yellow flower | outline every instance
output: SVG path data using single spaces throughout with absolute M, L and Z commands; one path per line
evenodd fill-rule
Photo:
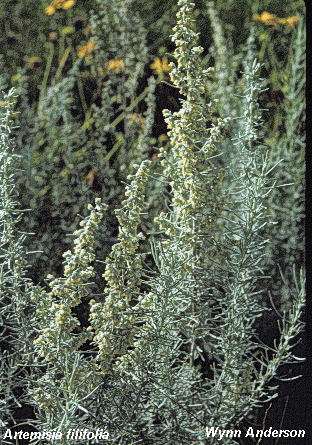
M 286 20 L 286 24 L 291 27 L 292 27 L 297 24 L 299 20 L 297 16 L 292 16 L 286 19 L 284 20 Z
M 74 6 L 75 2 L 75 0 L 68 0 L 64 2 L 62 6 L 62 9 L 69 9 Z
M 48 15 L 53 15 L 55 12 L 55 7 L 51 5 L 49 5 L 49 6 L 45 8 L 45 13 Z
M 162 60 L 159 60 L 161 59 L 157 57 L 154 61 L 154 63 L 149 66 L 159 75 L 163 77 L 164 73 L 169 72 L 171 71 L 171 67 L 168 65 L 168 61 L 166 57 L 162 58 Z
M 254 19 L 262 22 L 269 25 L 276 25 L 278 22 L 278 17 L 273 14 L 267 13 L 269 12 L 264 11 L 261 15 L 256 14 L 255 13 L 253 17 Z
M 92 168 L 85 178 L 89 185 L 91 187 L 93 183 L 97 172 L 97 168 L 95 167 L 93 168 Z
M 90 55 L 95 49 L 95 45 L 93 40 L 91 38 L 87 43 L 86 45 L 82 45 L 78 47 L 78 56 L 82 58 L 90 56 Z
M 47 7 L 46 7 L 45 11 L 47 15 L 52 15 L 55 13 L 56 9 L 62 9 L 66 10 L 69 9 L 74 6 L 75 2 L 75 0 L 53 0 L 51 4 Z
M 276 26 L 274 25 L 280 24 L 284 25 L 285 24 L 291 27 L 292 27 L 298 23 L 298 17 L 296 16 L 292 16 L 288 18 L 280 18 L 276 16 L 265 11 L 260 15 L 256 14 L 254 14 L 253 18 L 266 24 Z
M 123 72 L 125 69 L 124 63 L 123 60 L 119 59 L 113 59 L 108 62 L 107 68 L 109 71 L 113 71 L 118 74 L 119 73 Z
M 58 36 L 57 32 L 50 32 L 49 37 L 50 40 L 52 41 L 56 41 L 58 37 Z
M 35 56 L 29 58 L 28 59 L 27 57 L 26 62 L 30 68 L 37 68 L 41 65 L 42 61 L 43 60 L 39 57 Z

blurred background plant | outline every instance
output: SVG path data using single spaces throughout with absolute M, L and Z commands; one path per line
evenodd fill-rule
M 36 235 L 36 247 L 43 252 L 33 258 L 32 274 L 39 283 L 45 273 L 54 271 L 68 242 L 66 235 L 72 232 L 77 223 L 77 214 L 85 215 L 87 204 L 95 196 L 105 196 L 108 192 L 114 207 L 118 201 L 118 197 L 123 188 L 120 181 L 125 178 L 133 162 L 145 158 L 150 149 L 151 130 L 153 125 L 155 100 L 154 95 L 155 85 L 164 75 L 144 77 L 144 69 L 148 62 L 145 32 L 140 20 L 130 10 L 132 2 L 95 2 L 93 11 L 88 10 L 84 4 L 79 7 L 73 2 L 43 2 L 40 14 L 38 34 L 41 40 L 28 47 L 18 46 L 18 50 L 24 53 L 22 66 L 17 66 L 17 59 L 4 57 L 2 65 L 6 67 L 5 80 L 14 86 L 19 97 L 17 107 L 19 111 L 15 121 L 17 126 L 16 137 L 19 152 L 22 153 L 25 170 L 18 179 L 23 206 L 31 206 L 33 212 L 25 216 L 24 222 Z M 20 31 L 26 24 L 24 7 L 12 6 L 13 17 L 20 19 Z M 114 232 L 113 226 L 110 234 L 105 233 L 105 242 L 99 241 L 104 253 Z M 90 13 L 90 22 L 86 17 Z

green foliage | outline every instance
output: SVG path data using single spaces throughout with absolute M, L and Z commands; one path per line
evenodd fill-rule
M 90 301 L 91 325 L 95 332 L 94 341 L 98 346 L 99 350 L 98 356 L 104 369 L 110 369 L 110 362 L 121 359 L 122 355 L 126 354 L 133 341 L 134 332 L 138 317 L 141 311 L 148 306 L 148 299 L 139 296 L 142 271 L 142 255 L 138 254 L 139 241 L 144 238 L 143 233 L 137 231 L 140 220 L 140 215 L 145 208 L 144 196 L 145 186 L 148 176 L 148 161 L 144 161 L 141 165 L 125 192 L 127 199 L 122 202 L 122 208 L 116 210 L 119 226 L 118 242 L 114 245 L 110 254 L 106 261 L 106 268 L 103 276 L 106 280 L 107 286 L 105 290 L 105 302 Z
M 275 189 L 269 201 L 269 208 L 272 219 L 276 221 L 271 234 L 271 248 L 268 253 L 271 258 L 271 272 L 276 278 L 274 289 L 274 294 L 278 296 L 282 289 L 281 303 L 287 306 L 290 298 L 289 287 L 293 281 L 292 264 L 303 264 L 304 242 L 303 224 L 304 216 L 305 162 L 305 136 L 303 128 L 305 120 L 305 44 L 305 24 L 302 18 L 293 36 L 286 67 L 281 80 L 281 90 L 285 93 L 285 98 L 281 105 L 281 115 L 279 126 L 283 131 L 273 133 L 269 141 L 271 156 L 275 162 L 282 160 L 279 173 L 275 173 L 279 183 L 286 186 Z M 286 288 L 284 284 L 276 264 L 282 269 L 283 275 L 286 280 Z
M 25 63 L 11 79 L 19 96 L 16 137 L 19 151 L 24 159 L 25 170 L 18 180 L 22 193 L 23 205 L 35 209 L 25 216 L 25 225 L 37 234 L 35 250 L 42 252 L 34 256 L 32 272 L 38 281 L 42 280 L 46 272 L 56 272 L 55 264 L 61 261 L 61 253 L 69 246 L 65 236 L 72 232 L 78 222 L 77 214 L 86 215 L 87 205 L 94 197 L 110 195 L 114 206 L 120 202 L 119 196 L 122 189 L 116 182 L 126 177 L 133 162 L 143 159 L 149 146 L 151 128 L 153 124 L 155 79 L 151 76 L 145 89 L 139 85 L 147 58 L 147 48 L 145 42 L 145 32 L 138 18 L 130 13 L 132 2 L 99 2 L 91 15 L 91 24 L 87 25 L 85 14 L 78 18 L 72 16 L 72 11 L 79 13 L 81 8 L 57 9 L 50 17 L 50 32 L 44 34 L 46 52 L 45 57 L 37 56 L 26 58 Z M 41 13 L 50 5 L 44 4 Z M 104 245 L 104 257 L 108 252 Z
M 27 267 L 27 253 L 23 248 L 26 233 L 18 228 L 22 217 L 22 212 L 19 207 L 15 184 L 15 176 L 20 160 L 15 151 L 11 136 L 13 109 L 16 98 L 12 89 L 7 94 L 2 95 L 0 117 L 0 206 L 0 231 L 1 235 L 0 248 L 1 265 L 0 270 L 0 293 L 1 367 L 0 393 L 1 397 L 1 426 L 12 420 L 13 410 L 15 406 L 21 406 L 18 398 L 21 398 L 22 388 L 23 363 L 28 362 L 31 348 L 31 339 L 34 327 L 28 317 L 29 304 L 30 300 L 29 295 L 32 285 L 26 277 Z
M 89 204 L 89 215 L 80 222 L 81 229 L 75 231 L 76 238 L 74 252 L 68 251 L 64 253 L 64 277 L 58 278 L 48 275 L 50 292 L 39 286 L 34 287 L 31 294 L 31 299 L 36 308 L 35 316 L 40 329 L 33 342 L 35 359 L 38 366 L 33 370 L 30 391 L 32 404 L 37 408 L 41 426 L 48 429 L 59 428 L 62 433 L 71 428 L 81 428 L 84 419 L 77 416 L 77 409 L 82 409 L 80 404 L 82 400 L 87 400 L 98 382 L 95 364 L 90 362 L 79 349 L 86 342 L 89 336 L 86 330 L 82 328 L 77 316 L 72 312 L 72 308 L 77 307 L 90 292 L 90 281 L 94 274 L 92 263 L 94 259 L 94 238 L 106 207 L 100 204 L 100 199 L 97 198 L 95 208 Z M 45 364 L 44 368 L 39 367 Z

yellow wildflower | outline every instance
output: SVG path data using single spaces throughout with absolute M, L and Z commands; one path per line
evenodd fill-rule
M 55 7 L 51 5 L 49 5 L 49 6 L 45 8 L 45 13 L 48 15 L 53 15 L 55 12 Z
M 278 17 L 273 14 L 267 13 L 269 12 L 264 11 L 261 15 L 255 14 L 254 14 L 253 18 L 256 20 L 260 21 L 268 25 L 274 25 L 278 24 Z
M 109 71 L 113 71 L 118 74 L 119 73 L 123 72 L 125 69 L 124 63 L 123 60 L 119 59 L 113 59 L 108 62 L 107 68 Z
M 65 10 L 69 9 L 74 6 L 75 2 L 75 0 L 68 0 L 64 2 L 62 6 L 62 9 L 66 9 Z
M 154 63 L 149 66 L 159 75 L 162 76 L 166 73 L 171 71 L 171 67 L 168 65 L 168 61 L 166 57 L 165 57 L 161 59 L 157 57 L 154 61 Z
M 31 68 L 37 68 L 41 65 L 42 61 L 43 60 L 39 57 L 35 56 L 28 58 L 26 60 L 27 65 Z
M 96 176 L 97 170 L 96 166 L 95 168 L 94 166 L 90 171 L 85 178 L 88 183 L 90 187 L 92 186 Z
M 52 15 L 55 13 L 56 9 L 62 9 L 66 10 L 69 9 L 74 6 L 75 2 L 75 0 L 53 0 L 51 4 L 47 7 L 46 7 L 45 11 L 47 15 Z
M 297 16 L 292 16 L 286 19 L 284 20 L 286 20 L 286 24 L 291 27 L 292 27 L 297 24 L 299 19 L 298 18 Z
M 78 56 L 82 58 L 90 56 L 90 55 L 95 49 L 95 45 L 93 40 L 91 38 L 87 43 L 87 44 L 79 46 L 78 49 Z
M 58 37 L 58 36 L 57 32 L 50 32 L 49 37 L 50 40 L 52 41 L 56 41 Z
M 264 11 L 261 15 L 256 14 L 252 17 L 256 20 L 260 21 L 268 25 L 272 25 L 274 26 L 278 24 L 285 24 L 291 27 L 292 27 L 298 23 L 298 17 L 296 16 L 292 16 L 288 18 L 280 18 L 273 14 L 267 13 L 269 12 Z

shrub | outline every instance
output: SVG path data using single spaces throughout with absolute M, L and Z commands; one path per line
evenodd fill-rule
M 225 38 L 220 9 L 212 2 L 205 3 L 212 23 L 214 66 L 206 68 L 210 55 L 200 45 L 194 17 L 195 5 L 187 0 L 179 0 L 172 42 L 175 48 L 171 60 L 157 58 L 151 66 L 159 78 L 144 74 L 148 57 L 144 28 L 134 7 L 137 3 L 105 0 L 95 2 L 90 28 L 85 29 L 85 41 L 78 44 L 71 30 L 64 31 L 57 52 L 52 40 L 37 100 L 27 95 L 31 78 L 21 69 L 17 87 L 19 115 L 13 112 L 17 94 L 12 91 L 2 97 L 0 169 L 1 181 L 1 270 L 0 279 L 1 365 L 2 427 L 16 424 L 16 406 L 32 406 L 34 417 L 27 422 L 40 431 L 54 429 L 63 434 L 61 443 L 67 444 L 66 432 L 70 429 L 107 430 L 113 443 L 153 444 L 216 443 L 214 438 L 206 438 L 206 428 L 235 429 L 254 416 L 255 410 L 276 396 L 279 367 L 298 361 L 293 352 L 293 343 L 302 330 L 301 318 L 305 300 L 305 284 L 302 254 L 303 174 L 302 160 L 304 140 L 304 21 L 299 19 L 293 24 L 292 43 L 281 79 L 287 98 L 274 114 L 273 123 L 259 104 L 266 101 L 270 84 L 261 78 L 266 68 L 258 62 L 259 49 L 256 24 L 250 25 L 247 39 L 238 50 Z M 179 94 L 179 110 L 163 112 L 169 135 L 152 150 L 156 84 L 166 83 Z M 272 347 L 259 339 L 259 322 L 269 312 L 268 293 L 273 304 L 285 312 L 276 316 L 281 330 Z M 55 23 L 75 5 L 71 2 L 53 2 L 44 6 Z M 265 24 L 286 26 L 290 18 L 256 14 L 255 19 Z M 34 273 L 30 252 L 30 245 L 45 251 L 39 271 Z M 26 184 L 28 189 L 21 201 L 30 205 L 32 212 L 21 211 L 17 195 Z M 63 234 L 73 232 L 75 245 L 69 251 Z M 287 135 L 276 134 L 280 124 L 286 127 Z M 23 231 L 23 226 L 36 232 L 36 239 Z M 17 160 L 23 161 L 27 171 L 17 169 Z M 280 166 L 285 155 L 287 176 Z M 237 443 L 233 438 L 226 437 L 223 444 Z M 221 48 L 227 47 L 229 65 Z M 80 213 L 80 228 L 74 231 Z M 272 47 L 272 66 L 276 56 Z M 281 275 L 274 266 L 278 261 Z M 63 261 L 58 260 L 64 248 Z

